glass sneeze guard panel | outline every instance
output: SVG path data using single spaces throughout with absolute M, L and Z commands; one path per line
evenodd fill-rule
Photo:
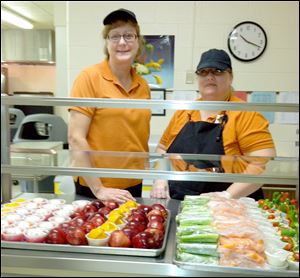
M 18 160 L 11 159 L 11 165 L 2 164 L 1 169 L 2 173 L 8 173 L 14 176 L 30 175 L 32 176 L 47 175 L 94 176 L 116 178 L 153 179 L 161 179 L 191 181 L 245 182 L 267 183 L 278 184 L 297 184 L 298 180 L 298 158 L 274 157 L 236 156 L 224 155 L 174 154 L 143 153 L 135 152 L 86 151 L 56 150 L 55 165 L 51 159 L 44 159 L 44 165 L 35 159 L 36 151 L 31 153 L 28 149 L 26 153 L 18 153 Z M 93 166 L 85 164 L 85 159 L 92 161 Z M 78 163 L 71 160 L 74 156 L 79 157 Z

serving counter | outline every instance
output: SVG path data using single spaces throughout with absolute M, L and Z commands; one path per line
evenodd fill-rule
M 238 271 L 233 268 L 227 271 L 220 271 L 212 268 L 208 271 L 201 271 L 182 269 L 177 266 L 173 263 L 175 254 L 175 236 L 176 228 L 175 217 L 178 211 L 179 201 L 175 200 L 163 200 L 143 198 L 137 198 L 138 203 L 149 205 L 155 203 L 163 203 L 171 213 L 170 229 L 169 230 L 165 252 L 156 258 L 132 256 L 95 254 L 71 252 L 49 251 L 9 248 L 1 246 L 1 277 L 16 276 L 16 275 L 27 276 L 31 275 L 44 276 L 104 276 L 108 277 L 127 276 L 137 276 L 141 277 L 152 276 L 179 276 L 202 277 L 219 276 L 223 277 L 258 276 L 277 276 L 296 277 L 298 273 L 286 271 L 282 272 L 274 271 L 266 271 L 266 272 L 251 270 Z M 58 196 L 54 194 L 44 194 L 24 193 L 19 197 L 26 198 L 44 197 L 48 199 L 57 198 Z M 81 196 L 74 196 L 73 199 L 87 199 Z M 63 196 L 59 194 L 59 199 Z M 70 196 L 67 201 L 70 202 Z

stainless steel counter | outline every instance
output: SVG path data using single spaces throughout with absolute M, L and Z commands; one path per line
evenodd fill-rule
M 87 254 L 81 253 L 63 252 L 28 250 L 1 248 L 1 276 L 17 275 L 26 276 L 30 275 L 35 276 L 93 276 L 102 277 L 100 276 L 113 277 L 121 276 L 123 277 L 128 276 L 132 277 L 137 276 L 143 277 L 152 276 L 175 276 L 214 277 L 218 276 L 222 277 L 259 276 L 283 276 L 298 277 L 297 273 L 283 272 L 273 272 L 259 273 L 249 270 L 237 273 L 233 272 L 220 272 L 215 270 L 205 271 L 186 270 L 178 267 L 172 263 L 174 258 L 175 250 L 175 233 L 176 229 L 175 216 L 177 213 L 179 201 L 171 200 L 169 202 L 161 201 L 171 212 L 171 220 L 167 243 L 165 252 L 161 256 L 154 258 L 116 255 Z M 138 203 L 151 204 L 157 202 L 161 202 L 158 199 L 138 199 Z M 57 198 L 57 195 L 51 194 L 38 194 L 39 197 L 53 198 Z M 34 198 L 37 194 L 24 193 L 23 197 Z M 76 196 L 75 199 L 85 199 L 80 196 Z

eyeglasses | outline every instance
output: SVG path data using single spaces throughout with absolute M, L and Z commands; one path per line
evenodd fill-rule
M 231 72 L 228 70 L 222 70 L 214 68 L 210 69 L 205 69 L 197 70 L 196 73 L 198 76 L 205 77 L 210 73 L 211 73 L 215 76 L 221 76 L 226 72 Z
M 121 39 L 122 36 L 124 40 L 128 43 L 134 42 L 135 40 L 138 36 L 136 34 L 132 33 L 126 33 L 122 35 L 120 34 L 114 34 L 110 36 L 107 37 L 111 42 L 118 43 Z

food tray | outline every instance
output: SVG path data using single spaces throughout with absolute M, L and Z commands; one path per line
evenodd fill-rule
M 269 265 L 265 268 L 257 269 L 241 267 L 232 267 L 216 265 L 209 264 L 205 264 L 189 262 L 184 262 L 176 259 L 177 247 L 177 243 L 175 238 L 175 250 L 173 259 L 173 263 L 182 269 L 196 271 L 213 272 L 231 274 L 249 275 L 266 276 L 294 277 L 299 277 L 299 270 L 292 270 L 286 269 L 280 270 L 273 268 Z M 177 214 L 181 213 L 182 207 L 182 201 L 179 206 Z M 176 227 L 177 230 L 177 224 Z
M 286 269 L 282 270 L 272 269 L 274 268 L 257 269 L 237 267 L 230 267 L 215 265 L 203 264 L 178 261 L 175 254 L 173 261 L 173 263 L 179 267 L 179 268 L 187 270 L 200 271 L 217 272 L 221 273 L 246 275 L 267 276 L 293 277 L 299 277 L 299 271 L 290 270 Z
M 55 244 L 37 243 L 21 242 L 5 241 L 1 240 L 1 248 L 22 249 L 36 250 L 49 251 L 70 252 L 85 253 L 97 254 L 116 255 L 137 256 L 150 257 L 156 257 L 160 255 L 165 249 L 167 243 L 167 239 L 169 230 L 171 215 L 171 213 L 168 209 L 168 214 L 167 218 L 165 222 L 165 233 L 163 243 L 161 248 L 157 249 L 151 249 L 129 248 L 123 248 L 104 246 L 99 246 L 99 247 L 84 245 L 85 246 L 80 246 L 65 244 Z

